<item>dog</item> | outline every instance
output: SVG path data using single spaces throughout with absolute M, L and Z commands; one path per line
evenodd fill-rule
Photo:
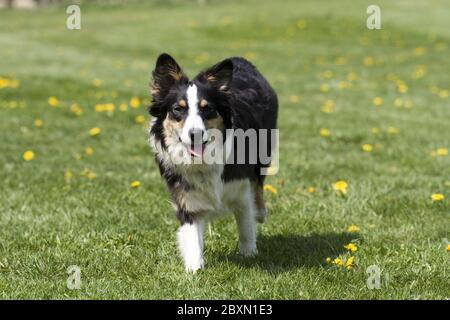
M 175 60 L 169 55 L 165 53 L 159 56 L 152 74 L 151 89 L 152 102 L 148 112 L 153 116 L 149 131 L 150 141 L 160 173 L 167 185 L 180 225 L 177 235 L 178 246 L 187 272 L 195 272 L 204 267 L 203 248 L 203 234 L 206 221 L 228 213 L 233 213 L 236 219 L 239 238 L 240 253 L 245 256 L 257 255 L 256 234 L 256 222 L 264 222 L 267 216 L 267 210 L 263 197 L 263 190 L 265 175 L 261 173 L 263 169 L 269 167 L 273 151 L 273 138 L 268 138 L 266 143 L 245 141 L 243 149 L 233 144 L 229 149 L 235 153 L 231 156 L 218 155 L 223 160 L 235 159 L 243 155 L 244 161 L 239 163 L 228 161 L 209 163 L 194 163 L 205 158 L 205 150 L 211 147 L 222 152 L 229 141 L 235 142 L 237 137 L 225 135 L 227 131 L 239 130 L 244 133 L 250 130 L 271 130 L 276 129 L 278 109 L 278 99 L 274 90 L 253 64 L 241 57 L 228 58 L 201 72 L 190 81 L 187 76 Z M 248 161 L 252 153 L 259 152 L 261 148 L 265 150 L 270 161 L 263 163 L 259 160 L 252 162 Z M 219 138 L 211 139 L 213 130 L 224 134 Z

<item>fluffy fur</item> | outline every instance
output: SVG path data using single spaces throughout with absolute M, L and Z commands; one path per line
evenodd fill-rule
M 276 94 L 269 84 L 251 63 L 240 57 L 226 59 L 199 74 L 190 81 L 175 60 L 167 54 L 161 54 L 158 59 L 153 74 L 151 89 L 153 101 L 149 109 L 150 114 L 154 116 L 150 130 L 150 140 L 161 175 L 166 182 L 181 225 L 178 231 L 177 237 L 180 251 L 187 271 L 195 272 L 203 267 L 203 232 L 205 223 L 210 219 L 226 213 L 233 213 L 237 221 L 241 253 L 246 256 L 257 254 L 256 241 L 256 221 L 263 222 L 268 214 L 263 198 L 263 189 L 264 177 L 261 173 L 262 163 L 224 164 L 185 164 L 182 160 L 201 159 L 205 149 L 212 146 L 221 148 L 226 141 L 218 139 L 211 139 L 210 129 L 219 130 L 225 134 L 225 129 L 276 129 L 278 104 Z M 266 152 L 271 155 L 271 145 L 269 140 Z M 250 146 L 246 145 L 245 151 L 247 160 Z

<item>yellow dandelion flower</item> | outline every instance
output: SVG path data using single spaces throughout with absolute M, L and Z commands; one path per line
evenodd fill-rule
M 383 103 L 383 99 L 380 97 L 378 96 L 373 99 L 373 104 L 376 106 L 381 106 Z
M 339 81 L 337 85 L 339 89 L 343 89 L 351 87 L 351 84 L 349 82 L 345 81 Z
M 76 103 L 75 103 L 71 105 L 70 110 L 73 113 L 77 116 L 81 116 L 83 113 L 83 111 L 80 106 Z
M 244 55 L 245 58 L 249 60 L 253 60 L 257 58 L 257 54 L 253 52 L 246 52 Z
M 327 99 L 324 104 L 324 106 L 328 106 L 332 108 L 335 106 L 335 101 L 331 99 Z
M 302 30 L 303 29 L 305 29 L 307 25 L 307 21 L 303 19 L 301 19 L 297 21 L 296 24 L 298 28 Z
M 307 190 L 308 193 L 312 194 L 316 192 L 316 188 L 314 187 L 308 187 Z
M 72 171 L 68 170 L 67 169 L 64 173 L 64 179 L 66 184 L 69 184 L 70 183 L 73 176 L 73 175 Z
M 56 97 L 52 96 L 48 98 L 48 104 L 52 107 L 58 107 L 59 105 L 59 101 Z
M 43 126 L 43 120 L 39 119 L 35 119 L 34 122 L 34 126 L 39 128 Z
M 321 76 L 319 77 L 326 79 L 331 79 L 333 76 L 333 72 L 331 70 L 327 70 L 325 71 L 319 75 Z
M 366 36 L 362 36 L 364 37 L 360 37 L 359 41 L 361 45 L 366 46 L 369 44 L 369 38 Z
M 224 26 L 230 25 L 231 24 L 233 20 L 231 16 L 225 16 L 220 20 L 220 24 Z
M 329 104 L 324 104 L 321 109 L 321 111 L 325 113 L 329 113 L 333 112 L 334 106 L 335 105 Z
M 19 86 L 20 82 L 19 80 L 14 79 L 10 79 L 9 83 L 9 87 L 12 88 L 17 88 Z
M 362 146 L 362 150 L 365 152 L 371 152 L 373 150 L 373 146 L 370 144 L 363 144 Z
M 18 102 L 16 101 L 10 101 L 9 104 L 9 108 L 14 109 L 18 106 Z
M 450 252 L 450 244 L 448 244 L 447 247 L 446 251 L 447 249 L 447 252 Z
M 371 132 L 374 134 L 379 134 L 380 133 L 380 129 L 376 127 L 375 127 L 371 129 Z
M 336 258 L 331 262 L 336 265 L 341 266 L 344 264 L 343 260 L 340 258 Z
M 425 54 L 426 50 L 426 48 L 422 47 L 416 47 L 414 50 L 414 55 L 416 56 L 420 56 L 424 54 Z
M 352 243 L 348 243 L 350 244 L 344 245 L 344 247 L 345 249 L 353 253 L 357 251 L 358 249 L 356 245 Z
M 98 79 L 94 79 L 92 82 L 93 85 L 99 87 L 97 86 L 101 86 L 103 82 L 102 80 Z
M 135 117 L 135 123 L 137 124 L 141 124 L 145 123 L 146 118 L 144 117 L 146 116 L 140 115 L 139 115 Z
M 106 111 L 105 110 L 105 105 L 103 104 L 96 104 L 95 107 L 95 112 L 99 112 L 98 113 Z
M 435 86 L 431 86 L 430 89 L 430 91 L 434 94 L 438 94 L 439 90 L 439 87 Z
M 449 153 L 448 149 L 444 148 L 439 148 L 436 150 L 436 154 L 439 156 L 447 156 Z
M 89 135 L 93 137 L 94 137 L 100 134 L 101 133 L 101 129 L 97 127 L 93 127 L 95 128 L 91 128 L 89 131 Z
M 321 128 L 319 132 L 320 136 L 325 137 L 329 137 L 331 134 L 330 130 L 325 128 Z
M 337 57 L 335 61 L 336 65 L 343 65 L 347 63 L 347 59 L 344 57 Z
M 124 112 L 126 112 L 128 109 L 128 105 L 125 103 L 123 103 L 119 105 L 119 111 Z
M 387 130 L 389 134 L 397 134 L 399 131 L 399 129 L 394 127 L 389 127 L 388 130 Z
M 443 194 L 439 193 L 434 193 L 436 194 L 432 194 L 431 197 L 432 201 L 439 202 L 437 201 L 442 201 L 446 198 L 445 197 Z
M 352 81 L 358 80 L 359 78 L 359 77 L 355 72 L 351 72 L 347 74 L 347 80 Z
M 440 90 L 438 94 L 439 97 L 442 98 L 448 98 L 450 94 L 449 90 Z
M 329 91 L 330 89 L 328 84 L 321 84 L 320 89 L 321 92 L 325 92 L 324 93 Z
M 293 103 L 297 103 L 301 100 L 300 99 L 298 95 L 292 95 L 289 97 L 289 101 Z
M 327 257 L 325 260 L 327 264 L 330 264 L 332 260 L 330 257 Z
M 197 65 L 202 64 L 208 61 L 209 59 L 209 54 L 207 53 L 203 53 L 195 57 L 194 61 Z
M 366 57 L 365 57 L 363 61 L 364 65 L 367 66 L 373 66 L 375 62 L 374 58 L 370 56 Z
M 135 181 L 131 182 L 131 187 L 133 188 L 137 188 L 141 186 L 141 185 L 140 181 Z
M 80 174 L 83 176 L 87 177 L 89 180 L 93 180 L 97 178 L 97 175 L 95 173 L 90 170 L 85 168 Z
M 93 155 L 94 153 L 94 149 L 91 147 L 86 147 L 85 150 L 85 154 L 89 156 Z
M 25 151 L 23 155 L 23 159 L 26 161 L 30 161 L 34 159 L 35 155 L 33 151 L 29 150 L 27 151 Z
M 86 176 L 88 176 L 86 177 L 90 180 L 95 180 L 97 177 L 97 175 L 93 172 L 89 171 Z
M 269 191 L 274 194 L 277 194 L 277 189 L 271 185 L 269 184 L 265 184 L 263 188 L 265 192 L 266 191 Z
M 404 93 L 408 92 L 408 86 L 406 84 L 402 83 L 398 85 L 397 88 L 399 93 Z
M 361 229 L 359 227 L 353 224 L 351 225 L 347 228 L 348 233 L 349 232 L 357 232 Z
M 140 105 L 140 99 L 137 97 L 132 97 L 130 101 L 130 103 L 129 103 L 132 108 L 138 108 Z
M 352 269 L 352 268 L 354 264 L 354 257 L 352 256 L 348 258 L 345 264 L 345 265 L 347 268 L 348 269 Z
M 111 112 L 115 110 L 115 107 L 113 103 L 104 103 L 100 104 L 96 104 L 95 107 L 95 112 L 101 113 L 102 112 Z
M 403 100 L 400 98 L 396 98 L 394 101 L 394 106 L 397 107 L 402 107 L 403 105 Z
M 412 75 L 412 78 L 415 79 L 419 79 L 423 77 L 426 73 L 427 69 L 426 66 L 422 65 L 416 67 Z
M 314 63 L 320 65 L 318 66 L 323 66 L 325 63 L 325 58 L 323 57 L 318 57 L 314 62 Z
M 111 112 L 115 110 L 115 105 L 112 103 L 106 103 L 105 106 L 105 111 L 109 112 L 107 111 L 110 111 Z
M 338 193 L 342 194 L 346 194 L 347 192 L 348 184 L 347 182 L 343 180 L 339 180 L 333 184 L 333 189 Z
M 0 89 L 5 88 L 7 88 L 9 85 L 9 80 L 5 78 L 0 78 Z

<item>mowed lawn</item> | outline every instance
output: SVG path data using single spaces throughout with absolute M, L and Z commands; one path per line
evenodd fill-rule
M 211 1 L 202 6 L 193 1 L 132 3 L 126 6 L 82 5 L 82 30 L 67 31 L 65 6 L 29 11 L 0 11 L 0 298 L 153 299 L 196 298 L 277 299 L 450 299 L 449 258 L 450 218 L 450 26 L 448 1 L 381 1 L 382 30 L 366 29 L 366 9 L 373 1 L 253 1 Z M 266 199 L 270 209 L 269 222 L 258 227 L 259 256 L 247 260 L 239 256 L 236 227 L 232 216 L 212 222 L 205 230 L 205 269 L 195 275 L 185 274 L 174 240 L 178 224 L 147 141 L 150 72 L 159 53 L 171 53 L 190 76 L 228 56 L 245 56 L 253 62 L 273 85 L 279 96 L 280 172 L 267 179 Z M 67 268 L 73 264 L 81 269 L 81 289 L 67 289 Z M 381 272 L 379 289 L 366 285 L 374 279 L 377 267 Z

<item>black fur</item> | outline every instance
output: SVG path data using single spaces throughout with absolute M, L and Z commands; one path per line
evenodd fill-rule
M 193 82 L 197 84 L 197 82 L 205 83 L 209 74 L 216 74 L 219 79 L 215 87 L 216 90 L 225 85 L 227 94 L 216 97 L 223 100 L 220 104 L 224 106 L 227 115 L 226 128 L 239 129 L 247 130 L 248 129 L 275 129 L 277 120 L 278 104 L 277 95 L 266 80 L 259 72 L 253 64 L 243 58 L 238 57 L 234 57 L 225 60 L 217 64 L 211 68 L 201 73 L 194 78 Z M 225 182 L 236 179 L 248 178 L 262 185 L 265 176 L 260 175 L 261 163 L 253 164 L 245 163 L 247 164 L 226 164 L 224 169 L 223 178 Z M 268 148 L 268 153 L 270 156 L 270 148 Z
M 163 53 L 158 59 L 153 75 L 152 92 L 153 101 L 149 109 L 150 114 L 156 118 L 150 132 L 154 139 L 161 142 L 163 148 L 167 148 L 164 142 L 163 122 L 167 115 L 175 119 L 183 116 L 182 110 L 177 110 L 176 104 L 179 99 L 185 99 L 185 93 L 189 83 L 194 83 L 203 96 L 213 105 L 213 112 L 217 112 L 224 119 L 225 129 L 276 129 L 278 106 L 277 95 L 266 80 L 259 72 L 256 67 L 244 58 L 236 57 L 226 59 L 199 74 L 189 82 L 187 77 L 172 57 Z M 247 178 L 261 186 L 265 179 L 260 173 L 261 167 L 268 166 L 259 162 L 255 164 L 225 164 L 222 178 L 225 183 L 232 180 Z M 183 182 L 183 178 L 173 172 L 171 168 L 164 167 L 161 161 L 157 159 L 161 174 L 166 181 L 175 203 L 177 188 L 190 188 L 187 184 Z M 179 208 L 177 216 L 181 223 L 187 222 L 192 223 L 192 214 Z M 207 120 L 207 115 L 201 117 Z M 267 147 L 269 155 L 271 150 Z

